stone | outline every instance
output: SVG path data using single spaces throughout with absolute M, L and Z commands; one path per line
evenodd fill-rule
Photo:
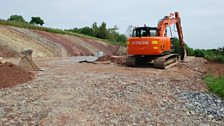
M 208 115 L 209 120 L 210 119 L 213 119 L 213 115 Z
M 4 57 L 0 57 L 0 64 L 4 64 L 5 62 L 3 58 Z
M 198 126 L 210 126 L 210 124 L 206 124 L 202 123 Z

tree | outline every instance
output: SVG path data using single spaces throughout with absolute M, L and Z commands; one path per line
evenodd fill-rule
M 94 32 L 93 34 L 93 29 L 88 27 L 84 27 L 80 29 L 79 30 L 80 33 L 88 35 L 93 36 Z
M 123 35 L 125 34 L 121 34 L 118 32 L 119 28 L 115 25 L 115 26 L 111 28 L 107 28 L 106 23 L 104 22 L 99 26 L 98 27 L 96 22 L 95 21 L 92 25 L 92 27 L 90 27 L 76 28 L 67 30 L 67 31 L 79 33 L 95 37 L 103 39 L 106 39 L 114 42 L 118 42 L 122 44 L 124 44 L 127 40 L 127 36 Z
M 44 20 L 43 20 L 39 17 L 32 17 L 30 23 L 31 24 L 37 24 L 38 26 L 38 24 L 42 26 L 44 24 Z
M 99 26 L 99 31 L 97 35 L 98 38 L 106 39 L 107 37 L 107 32 L 106 23 L 104 22 L 103 21 L 100 27 Z
M 130 24 L 126 30 L 126 36 L 128 36 L 128 37 L 132 36 L 132 32 L 135 27 L 136 26 L 131 25 Z
M 93 34 L 94 37 L 97 37 L 99 29 L 96 22 L 94 22 L 92 26 Z
M 121 34 L 119 35 L 118 36 L 117 41 L 120 42 L 126 42 L 127 40 L 127 39 L 126 35 L 122 34 Z
M 26 22 L 22 16 L 20 15 L 11 15 L 8 20 L 8 21 L 12 21 L 19 22 L 26 23 Z
M 108 32 L 111 33 L 116 33 L 119 29 L 115 24 L 113 28 L 108 28 Z

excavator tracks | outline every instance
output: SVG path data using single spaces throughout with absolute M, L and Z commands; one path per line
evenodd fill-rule
M 179 57 L 177 54 L 170 54 L 162 56 L 161 56 L 153 59 L 154 60 L 153 65 L 154 68 L 163 69 L 165 69 L 175 65 L 178 63 Z M 147 64 L 147 62 L 151 60 L 149 57 L 148 59 L 146 58 L 139 57 L 133 56 L 129 56 L 126 60 L 126 65 L 131 67 L 140 66 Z
M 134 56 L 128 56 L 126 60 L 126 65 L 132 67 L 137 66 L 136 61 L 136 57 Z
M 165 55 L 157 58 L 154 60 L 153 67 L 155 68 L 164 69 L 168 68 L 177 64 L 179 59 L 179 56 L 175 54 L 168 54 L 170 55 Z

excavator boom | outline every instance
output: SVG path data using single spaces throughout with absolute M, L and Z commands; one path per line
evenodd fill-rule
M 182 30 L 181 21 L 179 14 L 179 12 L 174 12 L 176 13 L 171 13 L 170 16 L 166 16 L 162 19 L 160 21 L 158 24 L 157 29 L 157 36 L 164 37 L 165 35 L 166 27 L 170 26 L 174 24 L 175 24 L 177 29 L 179 41 L 180 43 L 180 47 L 183 48 L 184 48 L 183 34 Z

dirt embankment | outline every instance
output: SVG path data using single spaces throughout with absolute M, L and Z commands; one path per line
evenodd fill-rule
M 19 54 L 15 51 L 6 47 L 4 47 L 0 45 L 0 57 L 5 57 L 6 58 L 13 57 L 17 57 L 18 55 Z
M 214 62 L 207 62 L 205 65 L 206 70 L 208 74 L 211 74 L 215 76 L 224 76 L 224 71 L 223 67 L 224 69 L 224 64 L 222 64 Z
M 102 41 L 94 39 L 65 35 L 58 34 L 35 30 L 20 28 L 5 26 L 0 25 L 0 57 L 16 57 L 18 53 L 25 50 L 26 49 L 30 49 L 34 50 L 34 52 L 33 56 L 36 57 L 56 57 L 77 56 L 86 56 L 95 55 L 97 51 L 101 51 L 108 55 L 121 55 L 121 53 L 125 52 L 125 48 L 120 46 L 112 45 Z

